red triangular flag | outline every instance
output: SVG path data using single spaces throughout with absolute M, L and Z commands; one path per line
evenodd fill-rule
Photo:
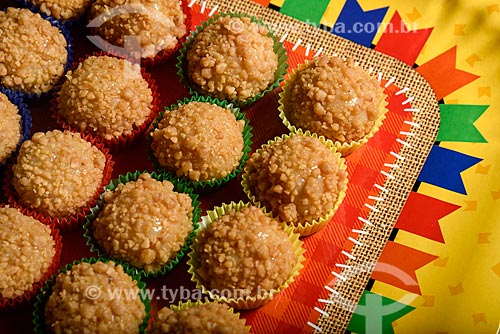
M 416 30 L 408 30 L 399 13 L 396 11 L 376 46 L 375 49 L 376 50 L 398 59 L 406 63 L 412 67 L 430 35 L 433 29 L 433 28 L 420 29 Z
M 444 239 L 440 228 L 438 220 L 460 208 L 459 206 L 440 200 L 421 194 L 415 192 L 411 192 L 405 205 L 399 217 L 395 227 L 420 236 L 439 242 L 444 243 Z
M 473 81 L 479 77 L 479 76 L 460 70 L 456 69 L 456 57 L 457 47 L 455 46 L 447 51 L 423 64 L 416 69 L 430 84 L 439 100 L 445 97 L 451 93 Z
M 372 277 L 374 279 L 416 294 L 421 294 L 415 271 L 439 257 L 390 241 L 386 245 L 381 255 L 373 272 Z

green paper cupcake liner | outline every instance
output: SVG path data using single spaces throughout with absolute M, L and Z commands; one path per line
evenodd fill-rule
M 177 58 L 178 61 L 176 65 L 178 69 L 177 74 L 179 75 L 181 83 L 189 90 L 190 95 L 197 96 L 206 94 L 199 93 L 197 85 L 190 80 L 187 73 L 187 60 L 186 58 L 188 49 L 192 44 L 196 35 L 206 27 L 214 22 L 220 17 L 226 16 L 237 17 L 247 17 L 251 19 L 251 21 L 267 28 L 269 32 L 268 36 L 272 38 L 274 42 L 273 50 L 278 57 L 278 65 L 275 73 L 274 82 L 268 86 L 265 90 L 258 94 L 245 100 L 230 100 L 230 102 L 243 109 L 249 107 L 268 93 L 279 87 L 287 71 L 288 65 L 287 61 L 288 59 L 287 52 L 282 43 L 273 33 L 269 26 L 261 20 L 249 15 L 241 13 L 228 12 L 226 13 L 221 13 L 209 18 L 194 30 L 184 43 Z
M 193 96 L 177 102 L 177 104 L 165 108 L 165 112 L 161 112 L 159 116 L 154 120 L 147 138 L 149 148 L 148 151 L 148 156 L 157 172 L 163 174 L 164 177 L 175 184 L 182 184 L 193 189 L 197 192 L 206 193 L 218 188 L 235 178 L 242 171 L 251 151 L 252 141 L 252 128 L 246 115 L 231 103 L 227 101 L 205 96 Z M 176 109 L 181 105 L 186 104 L 190 102 L 202 102 L 214 104 L 223 108 L 230 109 L 235 116 L 237 120 L 244 120 L 245 124 L 242 135 L 244 143 L 243 153 L 239 166 L 225 177 L 221 179 L 202 181 L 195 181 L 183 176 L 177 176 L 175 173 L 168 170 L 159 163 L 155 156 L 151 146 L 152 142 L 152 132 L 157 129 L 158 125 L 163 118 L 166 112 Z
M 218 295 L 204 285 L 202 280 L 197 273 L 196 270 L 200 265 L 192 244 L 191 245 L 187 263 L 189 267 L 188 271 L 191 275 L 191 279 L 202 292 L 209 295 L 211 299 L 219 302 L 223 302 L 237 309 L 253 309 L 263 305 L 269 302 L 278 294 L 289 286 L 299 274 L 303 267 L 305 249 L 302 246 L 302 241 L 299 239 L 300 235 L 294 232 L 293 228 L 285 225 L 281 225 L 292 243 L 295 254 L 298 260 L 289 277 L 281 286 L 276 289 L 268 290 L 262 295 L 234 298 Z M 206 228 L 217 219 L 231 210 L 239 211 L 243 208 L 252 206 L 252 203 L 240 201 L 239 203 L 232 202 L 228 204 L 224 203 L 220 206 L 216 206 L 213 210 L 207 210 L 206 215 L 202 217 L 199 226 L 198 233 Z M 261 208 L 266 215 L 273 217 L 263 208 Z
M 58 274 L 67 272 L 75 265 L 84 262 L 91 264 L 102 262 L 106 263 L 112 261 L 122 266 L 127 274 L 132 277 L 133 280 L 137 282 L 137 285 L 140 290 L 139 295 L 141 300 L 145 307 L 145 312 L 146 314 L 140 327 L 140 333 L 142 334 L 146 333 L 149 321 L 151 308 L 151 303 L 146 292 L 146 283 L 141 281 L 141 277 L 134 272 L 127 264 L 122 262 L 104 258 L 83 258 L 80 260 L 76 260 L 62 268 L 47 281 L 36 296 L 34 305 L 33 316 L 34 334 L 40 334 L 49 333 L 44 320 L 44 316 L 45 306 L 49 298 L 53 291 L 53 287 L 55 283 Z
M 345 188 L 339 192 L 338 196 L 333 208 L 320 217 L 310 221 L 295 224 L 288 222 L 284 222 L 282 223 L 293 228 L 295 233 L 298 233 L 302 236 L 307 236 L 317 232 L 327 225 L 337 210 L 346 195 L 347 187 L 347 181 Z M 256 152 L 260 152 L 276 142 L 286 140 L 293 136 L 298 135 L 320 139 L 319 140 L 338 157 L 338 168 L 341 170 L 347 170 L 344 160 L 341 155 L 337 150 L 335 144 L 330 140 L 309 131 L 304 132 L 300 129 L 297 129 L 296 131 L 276 137 L 260 147 Z M 261 201 L 260 202 L 252 192 L 249 185 L 249 169 L 245 168 L 242 178 L 241 184 L 245 193 L 252 203 L 262 208 L 267 208 Z M 275 216 L 272 212 L 271 216 Z
M 373 128 L 362 138 L 356 141 L 346 142 L 342 142 L 327 138 L 333 142 L 338 152 L 340 152 L 342 156 L 346 156 L 353 152 L 368 141 L 378 130 L 382 124 L 387 112 L 387 97 L 383 90 L 382 86 L 380 90 L 384 98 L 381 99 L 380 107 L 380 115 L 375 121 Z M 286 110 L 287 98 L 291 83 L 294 82 L 297 75 L 300 71 L 307 67 L 308 61 L 303 64 L 301 64 L 290 73 L 289 77 L 285 80 L 282 91 L 279 94 L 279 107 L 278 105 L 279 116 L 283 123 L 292 133 L 300 130 L 304 132 L 309 130 L 298 127 L 291 123 L 287 116 Z
M 190 245 L 197 231 L 201 213 L 200 203 L 198 199 L 198 195 L 194 193 L 192 189 L 183 184 L 174 184 L 174 191 L 188 194 L 192 200 L 193 213 L 192 216 L 193 228 L 188 236 L 184 245 L 172 259 L 160 269 L 156 271 L 149 272 L 141 268 L 134 267 L 126 261 L 112 256 L 106 253 L 101 247 L 93 235 L 92 228 L 93 223 L 103 209 L 105 204 L 104 199 L 104 195 L 107 190 L 113 191 L 117 188 L 119 184 L 124 184 L 128 182 L 138 180 L 140 175 L 148 172 L 144 171 L 137 171 L 135 172 L 130 172 L 124 175 L 119 175 L 117 179 L 112 180 L 109 185 L 106 186 L 97 203 L 91 210 L 91 211 L 85 218 L 85 222 L 83 226 L 86 243 L 92 252 L 96 253 L 100 258 L 104 258 L 118 262 L 127 264 L 134 275 L 147 278 L 165 274 L 173 270 L 188 251 Z M 164 175 L 152 172 L 151 177 L 159 181 L 168 180 Z

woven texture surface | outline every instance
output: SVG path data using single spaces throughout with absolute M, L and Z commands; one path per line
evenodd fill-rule
M 401 88 L 409 87 L 408 94 L 415 98 L 411 103 L 411 108 L 416 110 L 413 113 L 412 122 L 419 125 L 411 128 L 412 135 L 404 141 L 409 145 L 402 145 L 397 153 L 397 157 L 392 155 L 387 158 L 400 168 L 385 168 L 393 177 L 386 177 L 382 187 L 387 190 L 382 201 L 375 201 L 366 219 L 374 225 L 364 224 L 363 229 L 368 234 L 360 234 L 358 238 L 359 244 L 354 244 L 350 252 L 353 257 L 347 257 L 345 264 L 350 267 L 339 274 L 348 278 L 344 281 L 337 279 L 333 286 L 337 292 L 328 298 L 335 302 L 327 305 L 324 309 L 330 316 L 321 315 L 316 323 L 324 332 L 343 333 L 346 329 L 358 301 L 367 284 L 374 266 L 381 253 L 432 146 L 435 140 L 439 126 L 439 109 L 435 94 L 425 79 L 407 65 L 400 61 L 301 22 L 272 10 L 247 1 L 212 0 L 207 2 L 207 7 L 212 8 L 218 4 L 218 11 L 230 11 L 243 12 L 257 17 L 269 23 L 277 36 L 287 35 L 286 39 L 292 43 L 301 39 L 303 45 L 310 44 L 313 53 L 321 49 L 324 55 L 336 54 L 346 57 L 353 57 L 366 69 L 373 68 L 374 74 L 383 73 L 383 78 L 388 80 L 395 76 L 394 85 Z

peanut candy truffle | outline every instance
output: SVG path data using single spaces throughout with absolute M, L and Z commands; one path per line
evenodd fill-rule
M 92 19 L 99 17 L 105 17 L 104 23 L 97 28 L 99 35 L 108 42 L 116 46 L 123 47 L 126 43 L 125 38 L 128 36 L 134 36 L 139 39 L 140 47 L 138 56 L 142 58 L 151 58 L 163 50 L 169 51 L 175 48 L 179 39 L 185 35 L 187 31 L 185 23 L 185 17 L 179 0 L 97 0 L 93 2 L 90 15 Z
M 42 18 L 39 14 L 35 14 L 28 9 L 21 9 L 9 7 L 6 12 L 0 11 L 0 58 L 0 81 L 4 87 L 25 93 L 38 95 L 49 92 L 59 80 L 63 76 L 68 57 L 66 38 L 57 27 L 52 26 L 50 22 Z
M 170 111 L 167 111 L 152 134 L 152 149 L 155 156 L 161 166 L 180 177 L 186 177 L 195 181 L 204 181 L 224 178 L 239 166 L 243 153 L 244 143 L 242 133 L 245 124 L 244 120 L 237 120 L 231 110 L 210 103 L 200 102 L 190 102 Z
M 136 129 L 145 123 L 151 114 L 153 97 L 147 81 L 142 77 L 140 66 L 125 60 L 107 56 L 91 56 L 84 61 L 73 71 L 69 71 L 66 76 L 67 80 L 63 84 L 57 100 L 57 107 L 59 115 L 70 125 L 81 131 L 93 134 L 105 139 L 117 138 L 123 135 L 130 135 Z
M 264 91 L 275 79 L 275 75 L 278 65 L 278 57 L 273 49 L 274 41 L 269 35 L 268 29 L 246 17 L 232 17 L 228 15 L 221 16 L 214 22 L 206 27 L 197 34 L 187 51 L 187 72 L 190 79 L 197 87 L 202 94 L 227 100 L 235 100 L 244 101 Z
M 158 311 L 157 320 L 152 324 L 151 334 L 245 334 L 249 332 L 245 325 L 245 321 L 239 318 L 235 313 L 231 312 L 228 306 L 224 304 L 214 303 L 205 303 L 207 304 L 194 305 L 174 311 L 166 307 L 164 307 Z
M 29 0 L 29 2 L 36 6 L 41 12 L 49 16 L 51 16 L 59 20 L 66 20 L 75 19 L 81 17 L 86 11 L 91 6 L 92 0 Z
M 347 186 L 346 171 L 339 169 L 339 158 L 324 143 L 317 138 L 297 134 L 283 140 L 279 140 L 257 151 L 250 157 L 246 168 L 250 193 L 281 221 L 297 226 L 320 218 L 334 208 L 340 192 L 345 191 Z
M 373 130 L 376 120 L 382 116 L 381 103 L 383 99 L 383 92 L 377 80 L 366 73 L 361 67 L 355 66 L 354 60 L 349 58 L 345 61 L 338 57 L 325 57 L 316 58 L 297 70 L 295 74 L 284 91 L 284 112 L 290 123 L 300 128 L 316 133 L 334 141 L 345 143 L 359 141 Z
M 55 242 L 51 235 L 51 231 L 49 227 L 30 217 L 24 215 L 16 209 L 8 207 L 0 207 L 0 214 L 0 262 L 0 298 L 14 298 L 23 294 L 27 291 L 31 290 L 34 283 L 39 282 L 47 272 L 53 261 L 55 254 Z
M 157 271 L 175 257 L 185 243 L 193 228 L 192 218 L 193 214 L 192 200 L 188 194 L 175 192 L 173 184 L 168 181 L 158 181 L 146 173 L 140 175 L 137 181 L 131 181 L 120 185 L 113 191 L 107 191 L 104 197 L 104 207 L 93 224 L 93 234 L 98 243 L 106 253 L 118 259 L 125 261 L 138 268 L 142 268 L 147 272 Z
M 98 262 L 91 264 L 84 262 L 74 265 L 65 273 L 58 274 L 50 296 L 45 306 L 44 317 L 46 328 L 52 333 L 90 333 L 101 334 L 116 333 L 131 334 L 140 332 L 140 327 L 146 314 L 145 307 L 140 298 L 137 282 L 125 272 L 122 266 L 111 261 L 107 262 Z M 120 294 L 119 298 L 114 294 Z
M 106 157 L 99 149 L 83 139 L 76 133 L 55 130 L 44 133 L 40 132 L 34 134 L 32 138 L 22 144 L 16 163 L 13 167 L 13 174 L 12 183 L 19 201 L 24 206 L 53 217 L 62 217 L 75 214 L 88 204 L 98 191 L 103 179 Z
M 202 282 L 209 290 L 230 291 L 238 297 L 259 296 L 263 293 L 273 289 L 277 289 L 289 279 L 298 260 L 297 256 L 294 252 L 294 248 L 288 236 L 275 219 L 264 214 L 260 208 L 253 206 L 243 208 L 239 211 L 232 210 L 215 220 L 205 229 L 200 231 L 194 241 L 193 248 L 199 261 L 199 267 L 195 269 Z
M 0 92 L 0 165 L 4 165 L 6 161 L 16 149 L 17 145 L 21 139 L 21 116 L 19 115 L 17 106 L 11 103 L 6 95 Z

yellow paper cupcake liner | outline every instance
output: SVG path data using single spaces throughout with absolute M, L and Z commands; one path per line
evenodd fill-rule
M 380 89 L 380 93 L 383 97 L 379 106 L 380 110 L 379 117 L 376 119 L 373 127 L 364 137 L 357 141 L 345 142 L 335 141 L 329 138 L 330 140 L 334 141 L 334 144 L 338 152 L 340 152 L 342 156 L 346 156 L 353 152 L 368 141 L 380 128 L 386 116 L 387 108 L 387 97 L 381 86 Z M 306 60 L 306 62 L 300 65 L 293 70 L 285 81 L 282 90 L 279 94 L 279 107 L 278 105 L 279 116 L 285 126 L 292 132 L 297 132 L 299 128 L 303 131 L 307 131 L 307 129 L 301 129 L 290 122 L 286 114 L 287 100 L 287 95 L 289 91 L 291 83 L 294 82 L 298 73 L 307 67 L 309 61 Z
M 219 295 L 208 289 L 203 283 L 201 277 L 197 274 L 197 270 L 200 266 L 199 262 L 194 249 L 194 242 L 191 246 L 191 249 L 188 255 L 188 271 L 191 275 L 191 279 L 202 292 L 209 295 L 212 300 L 225 303 L 236 309 L 253 309 L 263 305 L 269 302 L 278 294 L 289 286 L 299 274 L 300 271 L 303 267 L 304 256 L 305 250 L 302 246 L 302 242 L 299 238 L 298 234 L 294 233 L 293 228 L 284 226 L 284 229 L 293 245 L 294 252 L 298 259 L 289 277 L 281 286 L 276 289 L 266 290 L 263 294 L 255 296 L 250 296 L 235 298 L 231 298 L 223 295 Z M 208 210 L 207 215 L 202 217 L 197 234 L 206 228 L 217 219 L 226 214 L 232 210 L 240 211 L 243 207 L 249 207 L 253 204 L 241 201 L 237 203 L 233 202 L 228 204 L 224 203 L 220 207 L 216 206 L 213 210 Z M 263 210 L 266 215 L 271 216 L 264 210 Z
M 297 224 L 286 222 L 284 224 L 294 229 L 294 232 L 299 234 L 302 236 L 307 236 L 317 232 L 327 225 L 337 210 L 344 198 L 347 190 L 347 181 L 344 189 L 339 192 L 338 196 L 333 208 L 317 219 Z M 260 147 L 256 152 L 261 152 L 277 142 L 284 141 L 296 135 L 298 135 L 315 138 L 319 139 L 337 158 L 337 166 L 339 170 L 347 170 L 344 160 L 339 153 L 335 144 L 331 141 L 322 136 L 318 136 L 316 133 L 312 133 L 308 131 L 304 132 L 300 129 L 294 129 L 296 131 L 276 137 Z M 252 203 L 262 208 L 267 207 L 260 201 L 256 197 L 252 192 L 249 185 L 249 169 L 247 165 L 242 176 L 242 186 L 245 193 Z

